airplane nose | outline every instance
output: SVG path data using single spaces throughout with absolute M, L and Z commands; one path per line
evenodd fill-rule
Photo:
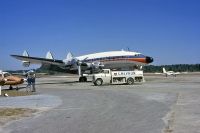
M 153 62 L 153 58 L 148 56 L 146 58 L 146 63 L 152 63 Z

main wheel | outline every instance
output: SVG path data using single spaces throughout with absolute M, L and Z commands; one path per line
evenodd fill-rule
M 130 85 L 132 85 L 134 82 L 133 78 L 128 78 L 127 80 L 127 84 Z
M 99 86 L 102 85 L 103 82 L 102 79 L 98 79 L 95 81 L 95 85 Z
M 9 89 L 12 90 L 13 90 L 13 88 L 10 84 Z

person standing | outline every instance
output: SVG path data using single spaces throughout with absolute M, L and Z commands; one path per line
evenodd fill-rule
M 36 75 L 34 71 L 33 71 L 31 80 L 32 88 L 32 92 L 36 92 L 35 83 Z
M 29 88 L 31 92 L 31 79 L 30 72 L 28 72 L 26 73 L 27 83 L 28 83 L 26 87 L 26 88 L 27 93 Z
M 35 81 L 36 75 L 34 71 L 32 70 L 28 72 L 27 75 L 27 80 L 28 84 L 26 88 L 28 88 L 26 89 L 30 88 L 30 91 L 35 92 L 36 91 L 35 86 Z M 27 91 L 28 91 L 28 90 L 27 89 Z

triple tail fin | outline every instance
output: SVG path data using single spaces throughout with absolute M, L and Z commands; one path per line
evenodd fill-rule
M 71 61 L 75 58 L 74 57 L 70 51 L 67 55 L 66 59 L 67 61 Z
M 25 67 L 29 67 L 30 66 L 30 62 L 28 61 L 22 61 L 22 65 Z M 28 57 L 29 57 L 29 55 L 27 51 L 25 50 L 24 49 L 23 56 Z
M 46 59 L 50 59 L 54 60 L 54 58 L 51 52 L 49 50 L 46 55 Z
M 25 49 L 22 55 L 28 57 L 29 57 L 29 55 L 27 51 Z

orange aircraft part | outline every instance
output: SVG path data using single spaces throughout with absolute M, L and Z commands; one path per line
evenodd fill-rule
M 6 79 L 4 84 L 2 85 L 16 85 L 24 83 L 24 80 L 21 78 L 14 76 L 9 76 L 4 79 Z
M 146 59 L 147 58 L 133 58 L 123 59 L 125 58 L 121 59 L 123 58 L 117 58 L 119 59 L 106 60 L 101 60 L 101 62 L 115 61 L 118 61 L 123 60 L 121 61 L 126 61 L 129 60 L 127 61 L 139 62 L 147 64 Z

